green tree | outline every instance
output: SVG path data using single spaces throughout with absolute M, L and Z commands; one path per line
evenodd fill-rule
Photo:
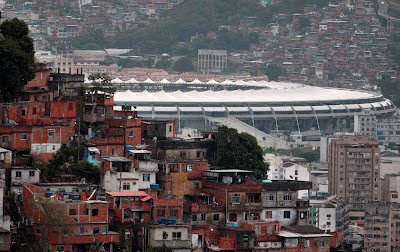
M 0 101 L 12 101 L 16 96 L 19 91 L 21 91 L 26 84 L 36 76 L 33 68 L 34 58 L 34 50 L 32 38 L 28 36 L 29 30 L 27 24 L 23 21 L 15 18 L 9 21 L 5 20 L 0 26 Z
M 277 81 L 279 76 L 281 76 L 283 73 L 282 68 L 279 66 L 275 64 L 269 64 L 266 69 L 265 72 L 265 73 L 269 78 L 270 81 Z
M 174 251 L 170 248 L 166 247 L 166 246 L 164 243 L 163 246 L 151 247 L 150 247 L 145 251 L 150 252 L 172 252 Z
M 83 158 L 84 148 L 83 146 L 79 147 L 70 147 L 62 146 L 48 163 L 39 160 L 34 163 L 34 167 L 39 169 L 41 172 L 41 174 L 46 181 L 52 181 L 57 178 L 61 175 L 74 175 L 78 179 L 84 178 L 90 182 L 97 183 L 99 179 L 100 172 L 98 167 L 90 163 L 85 160 L 79 160 Z
M 167 70 L 170 67 L 171 63 L 168 59 L 162 59 L 158 61 L 157 61 L 155 65 L 155 68 Z
M 216 140 L 217 144 L 218 158 L 219 156 L 218 164 L 227 168 L 228 169 L 238 169 L 251 170 L 254 176 L 258 179 L 266 178 L 268 170 L 268 164 L 264 162 L 263 151 L 254 137 L 246 133 L 238 133 L 236 129 L 226 127 L 225 125 L 218 128 L 218 134 Z
M 389 99 L 398 107 L 400 106 L 400 82 L 397 80 L 392 80 L 390 76 L 388 75 L 383 75 L 381 80 L 378 82 L 378 86 L 381 88 L 382 95 Z
M 186 57 L 182 57 L 174 63 L 173 68 L 176 71 L 180 73 L 185 72 L 189 72 L 194 71 L 194 67 L 192 62 L 190 58 Z
M 309 27 L 311 23 L 309 19 L 305 17 L 301 17 L 303 18 L 300 18 L 298 24 L 299 28 L 299 32 L 300 34 L 304 34 L 307 27 Z

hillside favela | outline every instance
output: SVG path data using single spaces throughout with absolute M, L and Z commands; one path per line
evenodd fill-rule
M 400 252 L 400 87 L 400 0 L 0 0 L 0 251 L 47 252 L 324 252 L 332 251 Z

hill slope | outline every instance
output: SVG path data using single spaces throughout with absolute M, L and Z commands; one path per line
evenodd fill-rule
M 250 2 L 247 0 L 187 0 L 162 14 L 159 20 L 142 29 L 129 31 L 120 34 L 111 40 L 105 40 L 100 38 L 99 34 L 92 34 L 78 38 L 72 43 L 76 48 L 89 49 L 88 46 L 96 48 L 103 47 L 137 48 L 139 52 L 150 53 L 160 53 L 170 51 L 172 45 L 177 42 L 182 41 L 189 41 L 191 36 L 198 34 L 217 31 L 219 26 L 226 25 L 238 24 L 242 18 L 249 16 L 256 16 L 259 24 L 265 24 L 270 21 L 272 16 L 267 9 L 255 3 Z

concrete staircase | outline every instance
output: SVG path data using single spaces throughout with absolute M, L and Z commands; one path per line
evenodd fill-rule
M 284 141 L 281 139 L 272 137 L 272 136 L 267 134 L 248 124 L 243 122 L 240 120 L 234 117 L 230 116 L 226 117 L 207 117 L 208 122 L 216 123 L 219 125 L 224 125 L 231 128 L 235 128 L 240 133 L 245 132 L 253 136 L 257 139 L 258 143 L 261 147 L 272 147 L 277 149 L 280 148 L 284 147 L 285 145 Z

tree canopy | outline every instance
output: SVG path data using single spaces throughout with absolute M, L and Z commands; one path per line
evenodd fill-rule
M 383 96 L 389 99 L 398 107 L 400 106 L 400 82 L 397 80 L 392 80 L 390 76 L 387 75 L 383 75 L 381 80 L 377 83 L 381 89 Z
M 34 47 L 32 38 L 28 36 L 29 30 L 27 25 L 24 21 L 14 18 L 14 19 L 4 21 L 0 26 L 0 101 L 6 101 L 4 102 L 12 101 L 16 96 L 19 91 L 21 91 L 26 84 L 36 76 L 33 68 L 34 58 Z
M 268 164 L 264 162 L 263 152 L 262 148 L 258 144 L 256 138 L 247 133 L 240 133 L 235 129 L 222 126 L 218 128 L 218 134 L 216 140 L 219 160 L 217 164 L 223 166 L 227 169 L 238 169 L 251 170 L 254 176 L 258 179 L 266 178 L 268 170 Z
M 62 146 L 56 153 L 52 159 L 48 163 L 41 161 L 34 162 L 34 166 L 40 170 L 45 179 L 50 182 L 57 178 L 61 175 L 73 175 L 79 179 L 85 178 L 88 181 L 95 183 L 97 183 L 99 179 L 99 171 L 98 167 L 84 160 L 79 161 L 83 156 L 84 151 L 83 147 L 70 147 Z
M 185 72 L 189 72 L 194 71 L 194 67 L 190 58 L 186 57 L 182 57 L 174 63 L 173 68 L 176 71 L 180 73 Z
M 281 76 L 283 73 L 282 68 L 279 66 L 275 64 L 269 64 L 266 69 L 265 72 L 265 73 L 269 78 L 270 81 L 277 81 L 280 75 Z

